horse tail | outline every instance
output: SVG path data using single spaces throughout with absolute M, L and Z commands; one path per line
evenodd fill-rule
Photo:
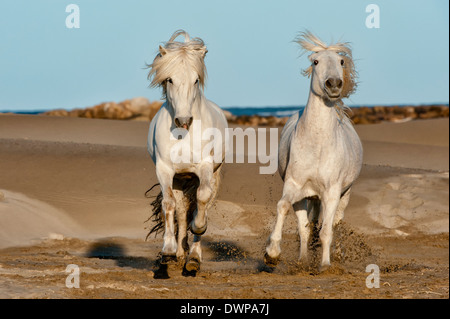
M 155 187 L 160 185 L 159 183 L 155 184 L 149 189 L 145 193 L 145 197 L 150 198 L 152 197 L 155 198 L 150 204 L 152 207 L 152 215 L 144 222 L 148 222 L 150 221 L 154 223 L 154 225 L 147 234 L 146 239 L 147 240 L 149 236 L 153 233 L 155 233 L 155 238 L 159 232 L 163 231 L 164 227 L 164 215 L 162 211 L 162 205 L 163 195 L 161 190 L 156 196 L 149 196 L 149 194 Z
M 186 209 L 188 230 L 193 219 L 194 213 L 197 207 L 197 202 L 196 195 L 199 184 L 199 180 L 197 176 L 193 174 L 184 174 L 174 176 L 174 188 L 182 190 L 183 195 L 182 202 Z M 144 193 L 147 198 L 155 198 L 150 204 L 152 207 L 152 215 L 144 222 L 153 222 L 153 226 L 149 231 L 146 237 L 146 241 L 154 232 L 155 238 L 159 233 L 164 231 L 165 218 L 162 206 L 163 195 L 161 190 L 156 196 L 148 195 L 155 187 L 161 185 L 157 183 Z M 177 213 L 176 215 L 175 213 L 174 220 L 177 234 L 178 232 Z M 177 206 L 178 204 L 180 199 L 177 199 Z

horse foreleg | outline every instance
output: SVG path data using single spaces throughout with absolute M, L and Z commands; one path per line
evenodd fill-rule
M 199 271 L 200 267 L 200 264 L 202 260 L 201 240 L 201 236 L 195 235 L 194 236 L 193 243 L 191 247 L 188 259 L 185 266 L 186 270 L 190 272 L 195 272 Z
M 162 261 L 165 262 L 171 261 L 171 260 L 176 258 L 177 243 L 175 237 L 175 232 L 174 217 L 176 205 L 175 197 L 172 189 L 173 175 L 169 171 L 162 169 L 157 165 L 156 173 L 161 186 L 163 197 L 162 204 L 162 208 L 164 215 L 164 234 L 163 238 L 164 242 L 162 250 Z
M 184 195 L 182 190 L 175 190 L 174 188 L 174 192 L 176 200 L 176 214 L 178 227 L 177 234 L 177 246 L 176 255 L 177 259 L 181 260 L 185 258 L 186 252 L 189 248 L 188 247 L 187 224 L 187 215 L 188 203 L 186 203 L 185 195 Z
M 264 258 L 265 264 L 271 267 L 275 267 L 278 263 L 279 259 L 280 252 L 281 254 L 281 249 L 280 245 L 282 237 L 282 230 L 285 218 L 288 212 L 291 205 L 290 201 L 288 201 L 284 195 L 277 205 L 277 216 L 276 223 L 274 229 L 269 238 L 269 244 L 266 248 L 266 252 Z
M 324 193 L 323 198 L 321 202 L 322 208 L 322 224 L 321 229 L 319 235 L 322 245 L 322 252 L 321 271 L 325 270 L 331 265 L 330 260 L 330 249 L 333 236 L 333 224 L 335 216 L 340 200 L 340 189 L 336 188 L 333 188 Z
M 344 211 L 346 208 L 349 202 L 351 190 L 351 188 L 349 188 L 341 198 L 339 202 L 338 208 L 337 208 L 333 223 L 333 227 L 335 226 L 343 219 L 344 215 Z
M 208 203 L 212 200 L 213 195 L 213 191 L 212 187 L 215 186 L 215 183 L 213 171 L 213 167 L 212 163 L 202 164 L 198 173 L 199 181 L 199 186 L 197 190 L 197 208 L 194 213 L 194 217 L 191 223 L 191 230 L 194 235 L 202 235 L 206 232 L 207 226 L 207 207 Z
M 311 230 L 309 225 L 307 205 L 307 200 L 302 200 L 299 202 L 294 203 L 293 207 L 298 220 L 298 225 L 300 240 L 300 248 L 299 261 L 304 262 L 308 262 L 308 244 Z
M 281 250 L 280 244 L 282 237 L 282 230 L 285 218 L 290 208 L 294 203 L 298 202 L 304 198 L 302 191 L 298 184 L 289 179 L 290 180 L 286 180 L 283 189 L 283 195 L 277 205 L 277 216 L 276 223 L 274 229 L 269 238 L 269 242 L 266 248 L 266 252 L 264 256 L 264 260 L 266 264 L 271 267 L 275 267 L 278 263 Z M 302 224 L 304 224 L 303 219 L 303 214 L 301 214 Z
M 296 187 L 295 183 L 293 183 L 289 180 L 287 180 L 284 185 L 283 190 L 283 195 L 277 205 L 277 216 L 276 223 L 274 229 L 269 238 L 269 243 L 266 248 L 266 252 L 264 258 L 265 264 L 271 267 L 275 267 L 278 263 L 281 250 L 280 244 L 282 236 L 282 230 L 285 218 L 292 204 L 302 198 L 299 194 L 300 194 L 300 190 Z

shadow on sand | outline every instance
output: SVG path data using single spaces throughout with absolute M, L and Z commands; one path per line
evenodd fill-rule
M 104 259 L 115 260 L 117 266 L 122 267 L 130 267 L 135 269 L 148 270 L 153 270 L 157 261 L 145 257 L 127 256 L 123 245 L 116 243 L 108 241 L 101 241 L 91 245 L 86 253 L 85 257 L 90 258 L 95 258 Z

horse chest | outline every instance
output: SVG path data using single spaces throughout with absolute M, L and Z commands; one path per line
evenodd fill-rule
M 348 147 L 344 141 L 329 139 L 322 142 L 318 142 L 306 139 L 302 140 L 300 139 L 299 143 L 293 147 L 293 152 L 291 152 L 295 165 L 304 170 L 308 170 L 308 168 L 315 170 L 319 170 L 322 168 L 341 166 L 347 157 L 346 150 Z
M 349 159 L 345 151 L 346 147 L 345 143 L 329 140 L 324 143 L 316 143 L 305 139 L 293 147 L 291 154 L 291 159 L 289 165 L 290 174 L 295 177 L 299 184 L 302 185 L 303 192 L 309 196 L 314 196 L 319 194 L 331 184 L 338 183 L 345 178 L 347 174 L 347 170 Z

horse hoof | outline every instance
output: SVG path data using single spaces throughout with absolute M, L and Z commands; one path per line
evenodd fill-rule
M 327 271 L 331 268 L 331 265 L 329 264 L 323 264 L 325 265 L 321 265 L 319 268 L 319 273 L 323 273 Z
M 176 255 L 163 255 L 162 254 L 160 263 L 166 265 L 170 264 L 174 264 L 178 263 L 178 257 L 177 259 Z
M 192 258 L 187 261 L 185 266 L 186 270 L 191 272 L 194 271 L 198 272 L 200 269 L 200 262 L 199 260 L 195 258 Z
M 267 252 L 266 252 L 264 256 L 264 261 L 267 266 L 273 268 L 277 266 L 279 261 L 279 257 L 276 257 L 274 258 L 268 255 Z
M 192 258 L 186 262 L 185 266 L 183 269 L 182 275 L 186 277 L 195 277 L 198 272 L 200 269 L 200 261 L 194 258 Z

